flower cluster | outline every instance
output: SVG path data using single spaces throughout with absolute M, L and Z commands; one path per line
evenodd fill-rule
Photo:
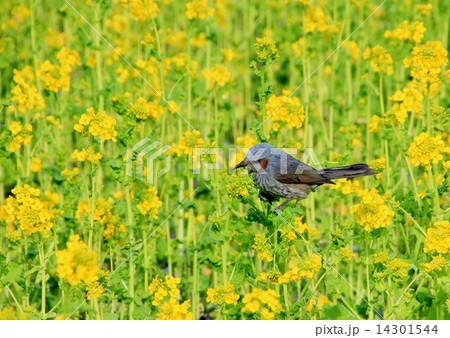
M 307 305 L 306 310 L 308 312 L 312 312 L 315 306 L 320 310 L 326 305 L 333 305 L 333 302 L 329 300 L 327 296 L 323 294 L 321 294 L 317 299 L 317 301 L 313 296 L 310 300 Z
M 87 127 L 89 134 L 95 137 L 100 136 L 101 141 L 110 140 L 116 142 L 117 131 L 115 129 L 116 124 L 116 120 L 112 117 L 108 115 L 104 111 L 100 111 L 96 113 L 93 107 L 87 108 L 87 114 L 82 114 L 77 124 L 75 124 L 74 129 L 79 132 L 83 133 Z
M 131 4 L 131 9 L 130 14 L 133 19 L 137 21 L 146 21 L 150 17 L 155 20 L 159 11 L 158 3 L 153 0 L 130 0 Z M 128 6 L 128 1 L 122 1 L 122 5 Z
M 251 292 L 245 295 L 243 299 L 244 306 L 241 311 L 244 313 L 258 313 L 262 319 L 267 320 L 273 320 L 275 317 L 275 315 L 283 311 L 283 309 L 280 303 L 280 295 L 276 293 L 276 291 L 270 289 L 268 290 L 263 290 L 258 288 L 254 288 Z
M 12 141 L 8 145 L 8 150 L 12 152 L 19 150 L 23 146 L 27 146 L 30 144 L 33 137 L 32 133 L 33 129 L 32 124 L 28 124 L 22 125 L 20 122 L 14 121 L 9 124 L 8 129 L 10 130 L 12 137 Z
M 230 80 L 231 79 L 231 75 L 228 69 L 225 65 L 221 64 L 217 64 L 210 69 L 204 69 L 202 73 L 204 77 L 205 77 L 209 84 L 209 88 L 213 88 L 217 86 L 222 87 L 226 85 Z
M 170 150 L 171 153 L 174 153 L 179 157 L 183 155 L 192 155 L 193 153 L 193 148 L 196 147 L 200 146 L 205 143 L 204 142 L 199 133 L 194 131 L 188 131 L 183 134 L 183 135 L 179 143 L 177 145 L 176 143 L 172 144 L 172 146 Z
M 415 112 L 418 117 L 422 111 L 422 104 L 423 96 L 421 92 L 418 87 L 418 83 L 415 81 L 410 81 L 408 85 L 401 90 L 397 90 L 389 99 L 394 102 L 390 112 L 386 113 L 389 117 L 390 113 L 393 115 L 396 125 L 400 125 L 404 123 L 409 113 Z
M 225 285 L 221 285 L 214 289 L 212 288 L 207 288 L 207 302 L 211 303 L 215 303 L 219 305 L 227 304 L 232 305 L 237 305 L 237 302 L 240 296 L 235 292 L 235 288 L 230 282 Z
M 53 92 L 57 93 L 60 89 L 63 91 L 68 92 L 70 88 L 70 78 L 68 70 L 70 67 L 59 66 L 55 64 L 48 60 L 46 60 L 39 65 L 39 69 L 37 74 L 39 78 L 44 84 L 46 89 Z
M 284 123 L 287 126 L 291 128 L 301 128 L 305 119 L 305 111 L 303 106 L 302 106 L 298 97 L 289 97 L 290 93 L 288 90 L 284 90 L 282 95 L 278 96 L 274 94 L 270 96 L 266 104 L 267 115 L 270 120 L 274 121 L 272 128 L 276 131 L 281 127 L 280 123 Z
M 158 192 L 156 187 L 150 187 L 144 191 L 140 203 L 137 204 L 137 207 L 141 215 L 147 215 L 155 220 L 158 216 L 158 212 L 162 204 L 162 203 L 158 196 Z
M 296 225 L 295 231 L 301 235 L 305 233 L 306 230 L 308 233 L 309 239 L 311 239 L 320 235 L 320 231 L 313 227 L 303 222 L 303 216 L 299 217 L 295 217 L 294 222 L 295 227 Z
M 387 53 L 385 48 L 378 45 L 373 47 L 369 47 L 364 51 L 363 57 L 365 60 L 370 59 L 370 65 L 374 71 L 380 73 L 384 73 L 388 75 L 393 75 L 393 65 L 392 56 L 388 53 Z
M 433 257 L 431 261 L 427 263 L 423 263 L 422 265 L 426 272 L 429 272 L 437 270 L 438 271 L 442 271 L 442 270 L 447 264 L 447 263 L 444 257 L 440 254 L 438 255 Z
M 386 226 L 391 224 L 394 213 L 385 203 L 383 198 L 374 187 L 370 190 L 366 189 L 357 193 L 361 199 L 360 203 L 352 206 L 349 212 L 354 213 L 357 221 L 366 231 L 370 232 L 375 229 Z
M 93 210 L 93 217 L 94 221 L 98 222 L 103 225 L 109 223 L 113 217 L 112 213 L 113 201 L 111 197 L 107 199 L 103 198 L 104 197 L 99 197 L 95 202 Z M 80 221 L 85 217 L 86 217 L 90 214 L 91 206 L 87 201 L 81 201 L 78 206 L 76 213 L 76 218 Z
M 385 38 L 398 40 L 402 41 L 403 40 L 410 41 L 416 43 L 420 43 L 422 40 L 426 31 L 426 29 L 423 22 L 417 21 L 410 23 L 406 20 L 399 24 L 399 25 L 396 29 L 392 30 L 386 30 L 384 34 Z
M 35 85 L 32 83 L 34 79 L 34 74 L 33 70 L 31 66 L 26 66 L 20 71 L 14 68 L 14 75 L 13 79 L 16 84 L 11 91 L 12 96 L 11 100 L 17 105 L 17 109 L 20 113 L 24 113 L 28 111 L 39 110 L 43 109 L 45 106 L 45 101 L 39 93 Z
M 398 258 L 395 258 L 384 264 L 385 267 L 391 270 L 393 275 L 397 277 L 403 278 L 407 278 L 409 268 L 409 264 L 403 260 Z
M 268 37 L 264 37 L 262 38 L 257 38 L 256 40 L 255 49 L 257 56 L 257 61 L 265 63 L 269 63 L 273 60 L 279 57 L 275 42 L 270 38 Z
M 385 263 L 389 258 L 388 254 L 384 251 L 380 252 L 378 252 L 374 254 L 373 255 L 374 263 Z
M 271 252 L 269 250 L 270 247 L 268 243 L 267 244 L 267 239 L 264 234 L 256 234 L 254 237 L 254 243 L 252 246 L 257 252 L 257 257 L 262 260 L 267 261 L 269 262 L 273 260 L 273 256 Z
M 192 0 L 194 1 L 187 2 L 186 5 L 186 14 L 187 18 L 191 20 L 195 19 L 204 20 L 207 16 L 211 16 L 215 13 L 213 8 L 208 8 L 207 5 L 208 0 Z
M 139 120 L 145 120 L 150 117 L 154 120 L 158 119 L 163 113 L 163 107 L 158 102 L 154 101 L 149 101 L 144 98 L 140 97 L 135 103 L 130 103 L 130 106 L 127 112 L 127 114 L 134 117 Z
M 423 132 L 414 138 L 413 142 L 410 145 L 407 153 L 411 163 L 417 166 L 423 166 L 429 169 L 432 167 L 432 164 L 436 164 L 443 159 L 443 152 L 447 151 L 441 136 L 439 135 L 434 137 L 430 136 L 428 132 Z
M 152 305 L 160 306 L 160 310 L 155 317 L 160 320 L 189 320 L 193 318 L 192 312 L 189 312 L 190 300 L 187 300 L 180 304 L 178 303 L 177 299 L 180 294 L 178 287 L 181 281 L 181 278 L 166 275 L 164 281 L 157 276 L 153 279 L 151 284 L 148 287 L 150 294 L 155 296 Z
M 67 280 L 72 286 L 78 285 L 81 281 L 88 285 L 98 280 L 98 275 L 101 271 L 97 263 L 97 255 L 95 251 L 89 250 L 87 244 L 80 240 L 79 235 L 73 235 L 67 244 L 67 248 L 56 252 L 58 264 L 57 270 L 60 277 Z
M 24 233 L 29 236 L 37 233 L 41 234 L 44 238 L 50 237 L 50 232 L 54 225 L 54 221 L 56 214 L 54 207 L 54 203 L 40 196 L 40 191 L 27 185 L 22 186 L 17 186 L 11 191 L 15 196 L 10 196 L 5 200 L 4 204 L 0 206 L 0 219 L 4 219 L 7 223 L 8 233 L 17 239 L 18 234 L 16 229 L 20 229 Z
M 232 175 L 235 179 L 229 184 L 226 187 L 228 194 L 230 197 L 236 200 L 240 200 L 240 199 L 249 197 L 253 192 L 253 184 L 249 176 L 237 175 Z
M 311 254 L 313 255 L 300 258 L 294 258 L 289 261 L 288 265 L 289 269 L 283 274 L 277 271 L 273 272 L 262 272 L 257 276 L 256 281 L 262 282 L 266 282 L 268 281 L 273 284 L 286 284 L 292 282 L 298 282 L 302 279 L 306 278 L 308 279 L 312 279 L 316 273 L 321 269 L 322 265 L 322 260 L 320 256 L 315 254 Z
M 438 253 L 445 254 L 450 252 L 450 221 L 441 221 L 434 223 L 433 227 L 427 229 L 427 235 L 424 248 L 424 252 L 428 252 L 435 251 Z
M 439 90 L 440 80 L 439 76 L 443 66 L 447 65 L 448 61 L 447 57 L 448 53 L 440 41 L 426 41 L 424 44 L 414 47 L 411 53 L 411 57 L 403 59 L 404 66 L 411 69 L 410 73 L 412 77 L 420 82 L 422 86 L 422 92 L 431 96 L 434 96 Z
M 304 18 L 304 25 L 306 33 L 312 33 L 316 31 L 321 33 L 334 34 L 338 33 L 338 28 L 334 25 L 330 24 L 331 18 L 325 14 L 322 8 L 310 5 L 309 5 L 306 11 Z
M 77 160 L 81 162 L 89 162 L 95 165 L 98 165 L 100 160 L 103 156 L 99 153 L 96 153 L 93 147 L 89 146 L 88 148 L 84 148 L 80 150 L 76 149 L 75 149 L 71 155 L 71 158 Z

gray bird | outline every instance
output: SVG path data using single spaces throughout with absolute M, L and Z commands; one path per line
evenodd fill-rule
M 277 197 L 287 198 L 285 202 L 275 208 L 274 212 L 277 214 L 286 204 L 295 199 L 305 199 L 311 190 L 323 184 L 335 184 L 331 179 L 352 178 L 377 174 L 366 164 L 356 164 L 348 166 L 317 170 L 310 166 L 296 159 L 287 153 L 272 146 L 266 143 L 260 143 L 250 148 L 245 155 L 244 159 L 234 169 L 243 167 L 247 167 L 249 172 L 253 174 L 253 182 L 260 190 L 259 198 L 265 200 L 270 203 Z

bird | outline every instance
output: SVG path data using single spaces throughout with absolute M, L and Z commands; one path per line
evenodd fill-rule
M 232 169 L 247 167 L 248 171 L 253 174 L 253 182 L 260 191 L 259 198 L 271 204 L 277 197 L 286 198 L 286 201 L 274 209 L 274 213 L 277 214 L 282 210 L 284 206 L 293 200 L 306 198 L 311 191 L 324 184 L 335 184 L 332 179 L 349 179 L 357 177 L 374 175 L 377 173 L 366 164 L 360 163 L 347 166 L 323 169 L 317 170 L 307 164 L 300 161 L 283 151 L 274 147 L 267 143 L 260 143 L 251 147 L 246 153 L 243 160 Z

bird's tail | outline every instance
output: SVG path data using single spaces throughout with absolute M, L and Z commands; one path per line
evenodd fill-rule
M 328 179 L 352 178 L 363 176 L 375 175 L 377 173 L 366 164 L 355 164 L 349 166 L 332 168 L 324 169 L 322 175 Z

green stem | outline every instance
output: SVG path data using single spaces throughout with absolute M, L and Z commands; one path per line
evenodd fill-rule
M 46 273 L 45 262 L 44 247 L 43 243 L 39 243 L 38 248 L 39 252 L 39 256 L 41 268 L 41 285 L 42 289 L 41 296 L 41 313 L 43 318 L 45 318 L 46 310 Z
M 369 240 L 367 234 L 365 236 L 365 263 L 366 277 L 367 299 L 368 302 L 371 302 L 370 280 L 369 263 L 369 249 L 370 251 Z M 369 320 L 373 320 L 373 308 L 369 306 Z

